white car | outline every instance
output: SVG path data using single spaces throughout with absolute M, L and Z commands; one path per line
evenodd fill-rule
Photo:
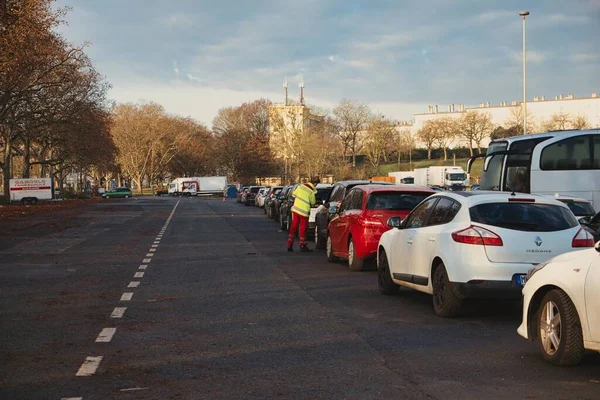
M 523 320 L 517 332 L 525 338 L 539 343 L 541 355 L 546 361 L 558 365 L 573 365 L 578 363 L 586 350 L 600 351 L 600 253 L 600 242 L 598 242 L 595 249 L 567 253 L 540 264 L 530 271 L 528 280 L 523 290 Z
M 443 317 L 451 317 L 460 313 L 462 300 L 468 297 L 520 298 L 522 288 L 526 281 L 528 272 L 532 267 L 557 255 L 594 245 L 592 236 L 584 230 L 566 205 L 548 197 L 511 193 L 475 191 L 437 193 L 421 203 L 401 222 L 398 218 L 390 218 L 388 225 L 394 228 L 383 234 L 378 247 L 378 277 L 380 293 L 388 295 L 397 293 L 400 285 L 433 295 L 433 303 L 436 314 Z
M 271 188 L 267 187 L 265 188 L 261 188 L 257 194 L 255 200 L 255 206 L 260 208 L 264 207 L 264 203 L 267 195 L 270 189 Z

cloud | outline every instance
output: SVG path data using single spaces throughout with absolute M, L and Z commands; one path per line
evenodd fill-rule
M 179 70 L 177 61 L 173 61 L 173 71 L 176 76 L 179 77 L 180 73 L 180 70 Z
M 183 13 L 174 13 L 169 15 L 159 18 L 159 24 L 165 27 L 172 28 L 184 28 L 193 26 L 195 22 L 194 16 L 189 14 Z
M 187 78 L 191 81 L 195 81 L 201 83 L 205 83 L 206 81 L 207 80 L 203 79 L 197 77 L 190 74 L 187 74 Z

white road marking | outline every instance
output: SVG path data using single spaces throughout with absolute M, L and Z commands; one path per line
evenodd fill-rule
M 149 248 L 149 252 L 156 252 L 156 248 L 151 248 L 150 250 Z
M 116 307 L 111 314 L 111 318 L 122 318 L 127 308 L 128 307 Z
M 158 246 L 158 244 L 154 244 L 150 246 L 153 248 L 157 248 Z
M 145 263 L 150 263 L 151 261 L 151 259 L 143 259 L 142 262 Z
M 150 253 L 146 254 L 146 257 L 153 257 L 154 254 Z
M 107 343 L 111 341 L 116 331 L 116 328 L 103 328 L 102 330 L 95 341 L 95 342 L 100 343 Z
M 140 282 L 138 281 L 131 281 L 128 285 L 127 287 L 130 288 L 134 288 L 139 286 Z
M 119 390 L 122 392 L 137 391 L 150 389 L 147 387 L 136 387 L 134 388 L 129 388 Z
M 134 278 L 142 278 L 144 276 L 144 272 L 136 272 L 134 276 Z
M 145 270 L 148 266 L 149 265 L 140 265 L 139 269 L 141 270 Z
M 76 376 L 89 376 L 94 375 L 99 365 L 103 358 L 103 356 L 91 356 L 86 358 L 86 359 L 76 374 Z
M 60 400 L 83 400 L 83 397 L 70 397 L 68 398 L 63 398 Z
M 120 300 L 123 301 L 130 301 L 132 299 L 133 293 L 123 293 L 123 294 Z

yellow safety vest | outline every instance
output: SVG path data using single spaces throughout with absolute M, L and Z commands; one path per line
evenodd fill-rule
M 313 206 L 316 204 L 316 198 L 315 196 L 317 192 L 313 184 L 311 183 L 306 183 L 298 186 L 295 190 L 292 195 L 295 199 L 293 206 L 291 211 L 297 214 L 305 217 L 309 217 L 311 208 Z

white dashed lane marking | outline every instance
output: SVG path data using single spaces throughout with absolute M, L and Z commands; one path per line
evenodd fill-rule
M 150 263 L 151 261 L 151 259 L 143 259 L 143 261 L 141 262 L 146 263 Z
M 146 257 L 153 257 L 154 254 L 153 253 L 150 253 L 146 254 Z
M 70 397 L 68 398 L 63 398 L 60 400 L 83 400 L 83 397 Z
M 156 248 L 153 248 L 149 249 L 149 252 L 155 252 L 156 250 Z
M 140 265 L 139 268 L 140 270 L 144 270 L 149 266 L 145 265 Z
M 76 374 L 76 376 L 89 376 L 94 375 L 99 365 L 103 358 L 103 356 L 88 356 Z
M 134 288 L 139 286 L 140 282 L 138 281 L 131 281 L 128 285 L 127 287 L 130 288 Z
M 134 278 L 142 278 L 144 276 L 144 272 L 136 272 L 134 276 Z
M 122 318 L 127 308 L 128 307 L 116 307 L 111 314 L 111 318 Z
M 100 333 L 97 338 L 95 342 L 100 343 L 107 343 L 111 341 L 116 331 L 116 328 L 104 328 Z
M 153 248 L 157 248 L 158 246 L 158 244 L 154 244 L 150 246 Z M 151 251 L 153 251 L 152 249 Z
M 132 299 L 133 293 L 123 293 L 123 294 L 120 300 L 123 301 L 130 301 Z

